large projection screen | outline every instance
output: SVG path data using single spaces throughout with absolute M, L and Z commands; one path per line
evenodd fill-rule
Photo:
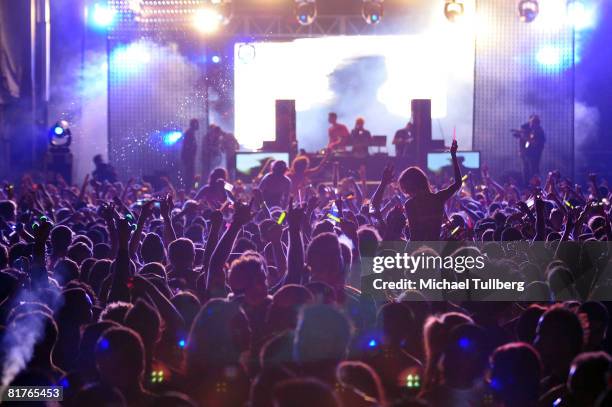
M 274 139 L 274 103 L 276 99 L 295 99 L 297 110 L 297 134 L 299 147 L 311 152 L 323 148 L 327 142 L 327 113 L 333 111 L 338 114 L 340 122 L 352 128 L 357 117 L 365 118 L 367 128 L 375 135 L 387 135 L 389 147 L 396 130 L 404 126 L 410 118 L 410 104 L 412 99 L 432 99 L 433 133 L 435 139 L 444 139 L 449 144 L 455 128 L 460 148 L 468 150 L 472 147 L 475 42 L 473 33 L 448 24 L 444 28 L 416 35 L 352 36 L 301 39 L 285 42 L 271 42 L 239 43 L 235 45 L 235 133 L 240 144 L 247 149 L 259 149 L 263 141 Z

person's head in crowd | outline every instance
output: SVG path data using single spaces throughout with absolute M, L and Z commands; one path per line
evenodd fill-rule
M 462 324 L 452 329 L 449 335 L 446 346 L 444 350 L 441 364 L 442 368 L 443 383 L 447 386 L 454 388 L 467 389 L 477 385 L 480 379 L 482 379 L 487 365 L 487 360 L 488 354 L 486 333 L 484 329 L 476 325 L 470 324 Z
M 50 241 L 51 245 L 52 253 L 54 257 L 61 257 L 65 256 L 70 245 L 72 241 L 73 234 L 72 230 L 68 227 L 64 225 L 58 225 L 53 228 L 50 235 Z
M 92 257 L 93 254 L 91 249 L 88 245 L 81 241 L 73 244 L 69 247 L 66 253 L 66 257 L 74 261 L 78 266 L 86 259 Z
M 124 320 L 124 325 L 138 333 L 143 343 L 147 364 L 151 361 L 155 347 L 161 336 L 162 320 L 157 310 L 142 299 L 138 299 L 130 310 L 126 314 Z
M 156 262 L 151 262 L 153 263 L 148 263 L 143 266 L 140 270 L 139 274 L 147 276 L 155 276 L 159 277 L 165 281 L 167 279 L 167 275 L 165 267 L 161 264 Z
M 285 161 L 281 160 L 276 160 L 272 165 L 271 172 L 276 175 L 284 175 L 287 170 L 287 164 Z
M 93 301 L 85 290 L 81 288 L 68 288 L 62 292 L 63 304 L 60 309 L 56 314 L 57 320 L 60 324 L 65 324 L 65 323 L 79 327 L 90 322 L 93 316 L 92 311 Z
M 127 313 L 134 305 L 130 303 L 117 301 L 107 304 L 103 311 L 101 312 L 99 317 L 99 321 L 113 321 L 123 325 Z
M 516 326 L 516 336 L 519 341 L 532 344 L 536 336 L 536 331 L 539 320 L 546 310 L 547 309 L 536 304 L 533 304 L 523 311 L 517 321 Z
M 297 174 L 302 174 L 309 168 L 310 164 L 310 160 L 308 156 L 302 155 L 295 157 L 291 164 L 291 172 Z
M 333 125 L 337 123 L 338 116 L 337 115 L 335 112 L 330 112 L 328 115 L 328 122 Z
M 377 322 L 378 328 L 381 332 L 383 337 L 383 343 L 392 346 L 398 347 L 403 346 L 412 341 L 411 335 L 413 335 L 415 331 L 414 317 L 410 308 L 406 303 L 400 302 L 390 302 L 383 305 L 378 311 Z
M 363 226 L 358 229 L 358 243 L 360 252 L 363 257 L 374 257 L 379 248 L 379 246 L 381 239 L 380 235 L 376 229 L 368 226 Z
M 289 284 L 279 289 L 274 295 L 266 316 L 266 323 L 268 331 L 271 333 L 281 332 L 285 330 L 292 329 L 296 327 L 298 315 L 301 308 L 306 305 L 315 302 L 312 293 L 305 287 L 301 285 Z
M 588 352 L 578 355 L 572 362 L 567 383 L 567 388 L 571 399 L 574 405 L 587 407 L 594 406 L 597 399 L 606 389 L 608 385 L 607 374 L 609 372 L 612 362 L 612 358 L 606 352 Z
M 0 218 L 7 222 L 14 222 L 16 218 L 16 214 L 17 208 L 16 204 L 10 200 L 0 200 Z
M 609 312 L 605 305 L 597 301 L 587 301 L 580 305 L 578 312 L 579 315 L 585 315 L 588 321 L 588 337 L 585 346 L 585 350 L 594 351 L 601 350 L 603 342 L 607 336 L 609 320 Z
M 102 259 L 97 261 L 92 267 L 89 274 L 88 282 L 96 294 L 99 296 L 102 285 L 104 281 L 110 274 L 111 267 L 112 261 L 108 259 Z
M 96 373 L 95 357 L 94 354 L 97 341 L 104 332 L 110 328 L 122 326 L 114 321 L 102 321 L 100 322 L 95 322 L 88 325 L 83 329 L 81 341 L 79 345 L 77 357 L 77 364 L 80 370 L 86 377 L 90 377 Z
M 77 264 L 72 260 L 66 258 L 57 262 L 53 270 L 53 277 L 61 286 L 65 286 L 69 281 L 73 280 L 77 280 L 79 277 L 79 268 Z
M 577 315 L 573 312 L 561 306 L 553 306 L 542 315 L 538 324 L 534 344 L 541 357 L 544 369 L 544 373 L 554 377 L 558 380 L 564 381 L 567 376 L 571 362 L 574 358 L 582 349 L 584 332 L 580 321 Z
M 185 238 L 180 238 L 169 244 L 168 253 L 169 260 L 175 271 L 185 271 L 190 270 L 193 268 L 195 257 L 195 250 L 193 242 Z
M 261 256 L 255 252 L 249 252 L 234 260 L 231 265 L 228 277 L 228 284 L 234 294 L 244 296 L 244 300 L 251 305 L 257 305 L 263 302 L 267 297 L 268 290 L 267 279 L 267 272 L 265 264 Z
M 473 323 L 472 319 L 464 314 L 456 312 L 452 312 L 437 316 L 430 316 L 425 322 L 423 334 L 424 336 L 424 349 L 426 360 L 425 367 L 424 390 L 439 383 L 440 379 L 439 363 L 449 338 L 449 335 L 453 328 L 464 324 Z
M 161 238 L 158 234 L 154 233 L 147 233 L 145 236 L 141 245 L 140 252 L 142 259 L 144 263 L 158 262 L 159 263 L 165 263 L 166 255 L 164 246 L 163 242 Z
M 98 243 L 94 245 L 92 253 L 94 258 L 99 260 L 104 259 L 110 259 L 111 257 L 111 246 L 106 243 Z
M 501 407 L 536 407 L 540 393 L 539 389 L 542 369 L 537 351 L 530 345 L 523 343 L 510 343 L 497 348 L 493 353 L 490 359 L 489 385 L 495 399 Z
M 211 171 L 211 172 L 209 176 L 209 185 L 211 186 L 215 184 L 217 180 L 221 180 L 225 182 L 228 178 L 228 176 L 227 172 L 224 168 L 218 167 Z
M 240 366 L 241 356 L 250 349 L 251 333 L 246 316 L 237 303 L 218 299 L 214 299 L 207 302 L 202 308 L 193 322 L 186 347 L 186 360 L 187 372 L 194 377 L 203 373 L 208 369 L 233 365 Z
M 136 332 L 128 328 L 122 327 L 111 327 L 102 334 L 97 342 L 94 355 L 98 372 L 102 383 L 119 389 L 130 403 L 143 391 L 143 383 L 145 368 L 145 353 L 141 338 Z
M 198 243 L 201 244 L 204 242 L 203 238 L 204 232 L 204 228 L 199 224 L 191 224 L 185 231 L 185 237 L 190 240 L 194 243 Z
M 353 329 L 350 322 L 344 314 L 331 306 L 323 305 L 311 305 L 301 310 L 295 334 L 294 349 L 294 357 L 296 362 L 303 365 L 322 363 L 336 363 L 344 359 L 347 355 L 349 343 L 351 339 Z
M 306 254 L 306 262 L 310 270 L 310 280 L 314 282 L 319 281 L 326 283 L 338 290 L 342 289 L 345 283 L 345 278 L 341 250 L 337 235 L 333 233 L 323 233 L 318 235 L 310 242 Z
M 262 346 L 259 355 L 259 361 L 260 365 L 263 370 L 277 368 L 286 368 L 291 369 L 295 367 L 293 360 L 293 354 L 294 334 L 292 330 L 286 330 L 270 337 Z
M 404 193 L 410 196 L 416 196 L 431 192 L 431 189 L 427 175 L 418 167 L 409 167 L 400 174 L 399 181 L 399 185 Z
M 177 310 L 181 315 L 185 323 L 185 326 L 190 327 L 193 321 L 198 313 L 200 309 L 201 305 L 200 301 L 196 295 L 191 292 L 187 291 L 183 291 L 178 293 L 171 298 L 171 302 Z
M 316 379 L 310 378 L 302 378 L 298 379 L 291 379 L 283 381 L 277 384 L 273 390 L 272 403 L 273 407 L 309 407 L 313 406 L 324 407 L 339 407 L 341 406 L 332 389 L 326 384 Z

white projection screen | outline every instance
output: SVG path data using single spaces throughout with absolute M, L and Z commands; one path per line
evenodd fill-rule
M 445 139 L 449 145 L 455 127 L 460 149 L 468 150 L 472 148 L 475 39 L 473 31 L 460 30 L 446 23 L 445 28 L 416 35 L 363 36 L 345 36 L 299 39 L 287 42 L 271 42 L 239 43 L 235 45 L 235 135 L 244 149 L 259 149 L 264 140 L 274 140 L 275 112 L 275 99 L 295 99 L 297 111 L 297 134 L 299 147 L 311 152 L 323 148 L 327 142 L 327 113 L 333 111 L 338 114 L 340 122 L 352 128 L 357 117 L 365 117 L 366 125 L 373 135 L 387 135 L 389 146 L 396 130 L 404 126 L 410 118 L 410 104 L 412 99 L 432 99 L 433 133 L 435 139 Z

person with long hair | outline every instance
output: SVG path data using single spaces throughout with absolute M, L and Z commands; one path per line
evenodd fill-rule
M 458 148 L 456 140 L 454 140 L 450 150 L 454 171 L 454 182 L 448 187 L 437 192 L 432 192 L 428 178 L 423 170 L 416 166 L 410 167 L 403 171 L 399 178 L 399 183 L 402 191 L 410 197 L 405 205 L 405 210 L 409 225 L 411 241 L 438 241 L 440 238 L 440 234 L 444 216 L 444 204 L 461 188 L 462 182 L 462 177 L 456 154 Z

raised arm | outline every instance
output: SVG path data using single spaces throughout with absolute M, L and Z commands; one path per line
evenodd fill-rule
M 252 219 L 251 205 L 246 205 L 238 201 L 234 205 L 234 215 L 232 221 L 218 244 L 212 254 L 210 262 L 210 266 L 208 271 L 206 289 L 213 296 L 219 296 L 220 293 L 224 293 L 225 281 L 224 265 L 231 252 L 237 236 L 242 227 Z
M 33 288 L 45 288 L 49 284 L 46 266 L 46 242 L 48 239 L 51 231 L 52 225 L 44 216 L 37 224 L 38 225 L 34 230 L 33 259 L 30 270 L 30 277 Z
M 176 234 L 172 223 L 171 212 L 174 207 L 174 205 L 171 194 L 168 194 L 166 199 L 162 200 L 160 207 L 161 215 L 163 219 L 164 223 L 164 232 L 163 234 L 164 244 L 167 249 L 170 243 L 177 239 Z
M 211 256 L 219 241 L 219 235 L 221 228 L 223 224 L 223 215 L 220 210 L 215 210 L 211 215 L 209 230 L 205 247 L 203 257 L 203 264 L 204 270 L 209 270 Z
M 140 243 L 144 228 L 145 224 L 148 219 L 152 214 L 152 209 L 153 201 L 149 201 L 143 204 L 140 215 L 138 219 L 135 232 L 132 235 L 129 244 L 129 254 L 131 259 L 135 258 Z
M 462 177 L 461 172 L 456 154 L 458 148 L 457 141 L 453 140 L 450 152 L 452 159 L 453 166 L 454 172 L 454 182 L 448 187 L 440 191 L 438 195 L 442 196 L 445 201 L 449 199 L 458 191 L 459 191 L 462 185 Z
M 288 260 L 287 273 L 284 279 L 284 284 L 302 284 L 303 277 L 302 273 L 304 269 L 304 250 L 301 231 L 301 227 L 304 220 L 305 212 L 305 206 L 297 206 L 293 207 L 293 201 L 290 200 L 287 212 L 287 219 L 289 226 L 289 237 Z
M 113 264 L 114 268 L 112 278 L 111 288 L 108 297 L 107 302 L 120 301 L 130 302 L 130 290 L 128 285 L 130 277 L 129 243 L 131 232 L 131 228 L 127 219 L 120 219 L 117 221 L 118 243 L 119 245 L 117 255 Z

